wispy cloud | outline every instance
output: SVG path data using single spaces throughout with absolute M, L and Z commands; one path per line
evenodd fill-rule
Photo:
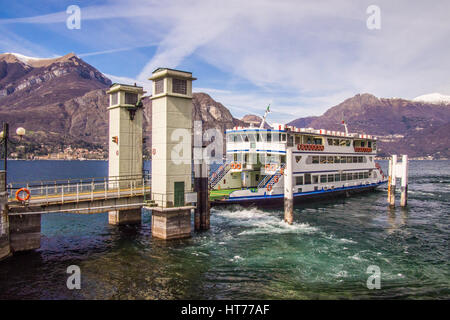
M 189 0 L 185 1 L 108 1 L 105 5 L 82 7 L 82 19 L 95 23 L 97 32 L 91 34 L 80 32 L 72 39 L 94 49 L 80 55 L 85 57 L 125 51 L 145 43 L 155 44 L 156 50 L 137 74 L 126 74 L 125 67 L 122 74 L 130 79 L 136 78 L 144 83 L 154 69 L 160 66 L 177 68 L 188 65 L 196 71 L 190 60 L 212 66 L 223 74 L 225 79 L 221 85 L 203 85 L 212 95 L 238 114 L 261 111 L 269 102 L 277 106 L 279 114 L 271 116 L 287 121 L 298 116 L 320 114 L 329 107 L 356 93 L 368 92 L 381 96 L 395 96 L 411 98 L 421 94 L 438 91 L 450 95 L 448 75 L 450 68 L 450 26 L 447 22 L 450 5 L 449 1 L 422 2 L 378 0 L 376 4 L 381 8 L 382 25 L 380 30 L 367 30 L 366 25 L 366 8 L 373 3 L 367 0 L 359 1 L 267 1 L 206 1 Z M 27 23 L 46 24 L 64 22 L 67 16 L 65 11 L 53 14 L 13 19 L 0 19 L 0 26 L 15 23 Z M 207 74 L 211 81 L 215 74 Z

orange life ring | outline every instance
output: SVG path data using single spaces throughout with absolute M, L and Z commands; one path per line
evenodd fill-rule
M 275 176 L 274 181 L 276 183 L 278 183 L 279 179 L 278 176 Z
M 269 170 L 270 168 L 270 164 L 266 164 L 265 167 L 266 170 Z
M 21 201 L 21 202 L 29 200 L 30 196 L 30 191 L 26 188 L 21 188 L 17 190 L 15 196 L 17 201 Z M 20 193 L 22 192 L 25 192 L 26 194 L 25 198 L 20 197 Z
M 239 163 L 236 164 L 236 169 L 239 169 L 237 170 L 241 169 L 241 164 Z
M 268 185 L 267 187 L 267 191 L 269 191 L 269 193 L 272 189 L 272 185 Z
M 235 163 L 231 163 L 231 168 L 234 169 L 235 169 Z

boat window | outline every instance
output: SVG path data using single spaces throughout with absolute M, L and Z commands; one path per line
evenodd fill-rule
M 247 134 L 243 134 L 243 138 L 244 142 L 249 142 L 249 139 Z
M 334 159 L 334 163 L 340 163 L 340 156 L 335 156 Z
M 335 181 L 338 182 L 340 181 L 340 174 L 335 174 Z
M 333 140 L 329 138 L 327 140 L 328 145 L 331 145 L 329 146 L 333 145 Z
M 353 173 L 353 180 L 358 180 L 358 173 Z
M 346 140 L 346 145 L 347 147 L 351 145 L 351 141 L 350 140 Z
M 350 156 L 347 156 L 347 163 L 352 163 L 353 162 L 352 159 L 354 159 Z
M 282 134 L 282 141 L 286 141 L 286 134 Z
M 237 157 L 238 156 L 237 153 L 234 153 L 233 156 L 233 161 L 237 161 L 238 160 Z
M 326 156 L 320 156 L 320 164 L 324 164 L 327 163 L 327 159 Z
M 353 159 L 353 163 L 358 163 L 358 161 L 357 156 L 354 156 Z
M 258 131 L 256 134 L 256 140 L 257 142 L 261 141 L 261 135 Z
M 341 163 L 347 163 L 347 161 L 345 160 L 347 160 L 346 156 L 342 156 L 341 159 Z
M 298 135 L 296 135 L 295 138 L 295 144 L 300 144 L 301 142 L 301 137 Z
M 311 137 L 308 136 L 307 139 L 307 144 L 312 144 L 312 140 Z
M 302 192 L 302 188 L 298 188 L 297 191 L 298 192 Z
M 319 176 L 318 175 L 314 175 L 312 176 L 313 182 L 313 184 L 318 184 L 319 182 Z
M 322 138 L 314 138 L 314 144 L 318 145 L 322 145 Z
M 365 147 L 365 141 L 361 141 L 361 147 Z
M 328 163 L 334 163 L 334 157 L 333 156 L 329 156 L 327 157 Z
M 319 156 L 313 156 L 312 159 L 312 163 L 314 164 L 318 164 L 319 162 Z
M 371 162 L 373 161 L 373 157 L 371 155 L 369 158 L 370 163 Z
M 363 163 L 363 157 L 362 156 L 358 156 L 358 163 Z
M 302 157 L 303 156 L 295 156 L 295 159 L 296 163 L 300 162 L 300 161 Z
M 373 178 L 377 178 L 377 174 L 376 171 L 373 171 Z
M 346 181 L 347 180 L 347 176 L 346 173 L 342 173 L 341 177 L 341 181 Z
M 272 140 L 272 135 L 269 131 L 266 136 L 267 136 L 267 142 L 271 142 Z
M 364 172 L 364 177 L 366 180 L 369 176 L 369 173 L 367 172 L 368 171 Z
M 370 149 L 372 146 L 371 140 L 370 142 L 369 140 L 367 144 Z
M 334 139 L 333 142 L 334 147 L 335 146 L 339 146 L 339 139 Z
M 372 149 L 375 150 L 376 150 L 376 142 L 373 142 L 373 144 Z
M 296 176 L 295 179 L 296 179 L 295 182 L 296 180 L 296 185 L 303 185 L 303 176 Z
M 364 173 L 363 172 L 359 172 L 358 174 L 358 178 L 361 179 L 365 178 L 364 177 Z
M 328 175 L 328 182 L 334 182 L 334 176 L 335 175 L 332 174 Z
M 322 183 L 326 183 L 327 181 L 327 175 L 321 175 L 320 178 L 320 182 Z
M 306 184 L 311 184 L 311 174 L 305 174 L 304 179 L 305 177 L 304 182 Z
M 340 147 L 341 146 L 345 146 L 346 144 L 346 140 L 341 140 L 343 139 L 339 140 Z

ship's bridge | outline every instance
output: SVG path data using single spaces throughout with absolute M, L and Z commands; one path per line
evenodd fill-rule
M 250 128 L 239 128 L 226 130 L 227 148 L 227 154 L 240 153 L 267 153 L 286 154 L 287 131 L 283 130 Z

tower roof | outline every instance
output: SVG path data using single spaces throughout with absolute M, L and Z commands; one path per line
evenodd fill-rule
M 165 77 L 174 77 L 181 78 L 189 80 L 196 80 L 196 78 L 192 77 L 192 72 L 190 72 L 179 70 L 167 68 L 161 68 L 161 67 L 156 69 L 152 72 L 152 76 L 148 79 L 150 80 L 154 80 Z

